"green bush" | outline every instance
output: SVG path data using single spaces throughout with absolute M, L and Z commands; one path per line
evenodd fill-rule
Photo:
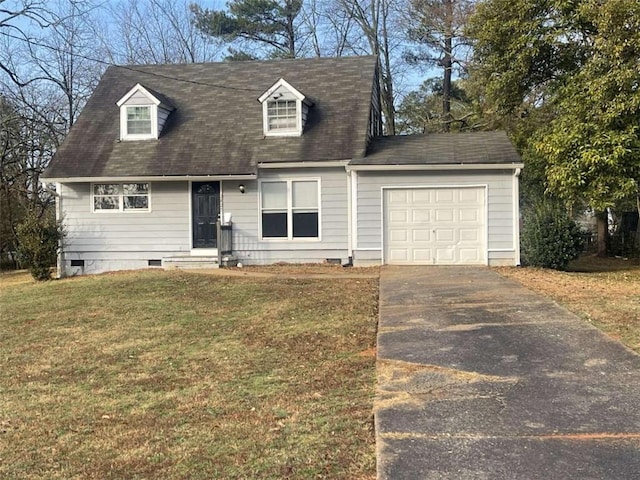
M 532 266 L 564 270 L 570 262 L 575 259 L 582 253 L 584 244 L 583 233 L 575 222 L 571 219 L 566 210 L 560 206 L 549 201 L 545 201 L 531 207 L 525 213 L 521 238 L 522 256 L 523 264 Z
M 64 238 L 64 233 L 62 225 L 49 217 L 39 217 L 33 213 L 29 213 L 25 218 L 17 227 L 16 231 L 18 243 L 18 255 L 21 263 L 28 268 L 33 278 L 39 281 L 51 279 L 51 267 L 56 264 L 57 255 L 60 241 Z

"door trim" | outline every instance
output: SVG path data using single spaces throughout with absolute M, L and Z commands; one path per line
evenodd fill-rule
M 214 179 L 213 180 L 207 179 L 194 179 L 188 181 L 188 188 L 187 195 L 188 193 L 189 223 L 189 254 L 192 256 L 218 256 L 218 248 L 194 248 L 193 243 L 193 183 L 209 183 L 218 182 L 220 185 L 219 191 L 220 199 L 220 215 L 222 215 L 222 187 L 223 181 Z

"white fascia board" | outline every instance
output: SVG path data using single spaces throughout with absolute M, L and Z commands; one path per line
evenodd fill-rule
M 138 83 L 126 94 L 115 104 L 120 107 L 134 94 L 139 91 L 145 95 L 153 104 L 157 106 L 161 104 L 161 101 L 152 94 L 144 87 Z
M 305 103 L 310 104 L 310 103 L 303 94 L 296 89 L 290 84 L 285 80 L 281 78 L 257 99 L 260 103 L 264 103 L 267 98 L 271 96 L 279 87 L 284 87 L 298 100 Z
M 191 176 L 187 175 L 183 176 L 147 176 L 131 177 L 133 176 L 123 177 L 114 176 L 108 177 L 74 177 L 52 178 L 42 178 L 41 181 L 49 183 L 79 183 L 116 182 L 157 182 L 180 181 L 206 181 L 229 180 L 253 180 L 257 179 L 257 174 L 247 174 L 245 175 L 205 175 Z
M 525 164 L 519 163 L 513 163 L 509 164 L 423 164 L 401 164 L 379 165 L 351 165 L 347 166 L 347 171 L 379 171 L 383 172 L 396 171 L 419 171 L 423 170 L 427 171 L 440 170 L 510 170 L 523 168 Z
M 350 160 L 340 160 L 338 161 L 310 161 L 306 162 L 302 161 L 298 162 L 290 162 L 258 163 L 258 169 L 280 169 L 303 168 L 334 168 L 338 167 L 346 168 Z

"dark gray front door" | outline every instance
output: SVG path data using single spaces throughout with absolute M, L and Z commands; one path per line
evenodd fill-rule
M 193 248 L 217 248 L 217 233 L 216 224 L 220 210 L 220 182 L 192 182 L 192 189 Z

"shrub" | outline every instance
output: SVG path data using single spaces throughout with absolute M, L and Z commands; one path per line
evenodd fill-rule
M 64 237 L 64 231 L 62 225 L 49 217 L 39 217 L 33 213 L 29 213 L 17 227 L 16 231 L 18 243 L 18 255 L 21 263 L 28 268 L 33 278 L 39 281 L 51 279 L 51 268 L 56 262 L 60 242 Z
M 560 205 L 547 201 L 545 201 L 531 207 L 525 212 L 521 240 L 523 264 L 532 266 L 564 270 L 570 262 L 575 259 L 582 253 L 584 244 L 583 233 L 576 223 Z

